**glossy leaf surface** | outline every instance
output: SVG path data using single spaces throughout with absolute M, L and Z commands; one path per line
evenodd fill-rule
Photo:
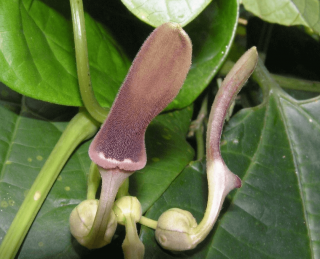
M 132 1 L 128 0 L 122 0 L 122 3 L 137 17 L 143 21 L 155 27 L 167 22 L 174 22 L 178 23 L 182 26 L 184 26 L 193 20 L 212 0 L 194 0 L 190 1 L 180 0 L 176 1 L 164 0 L 149 0 L 145 1 L 137 0 Z
M 229 168 L 242 179 L 242 187 L 228 195 L 218 222 L 205 241 L 194 250 L 182 253 L 186 258 L 320 258 L 320 253 L 320 176 L 319 171 L 320 167 L 318 150 L 320 146 L 320 118 L 319 114 L 320 104 L 320 97 L 304 101 L 296 101 L 286 94 L 275 85 L 271 85 L 263 104 L 257 107 L 243 110 L 231 119 L 227 124 L 222 139 L 222 154 Z M 193 163 L 186 169 L 179 176 L 146 215 L 156 220 L 167 209 L 174 207 L 190 210 L 199 221 L 202 217 L 206 205 L 205 190 L 206 186 L 205 169 L 200 163 Z M 146 258 L 174 258 L 174 255 L 161 249 L 154 239 L 154 231 L 143 227 L 141 238 L 146 246 Z
M 234 38 L 235 31 L 237 26 L 238 12 L 238 5 L 237 0 L 226 1 L 220 0 L 212 2 L 193 22 L 184 28 L 189 35 L 193 45 L 193 54 L 192 65 L 186 80 L 180 92 L 176 98 L 168 107 L 168 109 L 177 108 L 181 108 L 186 106 L 193 102 L 208 85 L 222 64 L 228 53 Z
M 59 104 L 77 106 L 82 106 L 78 85 L 75 62 L 75 56 L 71 20 L 67 20 L 62 14 L 48 4 L 41 1 L 20 0 L 16 2 L 8 1 L 0 3 L 0 9 L 4 11 L 0 19 L 3 40 L 0 49 L 0 80 L 13 89 L 27 96 Z M 209 83 L 224 60 L 227 54 L 234 37 L 238 14 L 238 4 L 236 0 L 228 1 L 218 0 L 212 2 L 193 22 L 185 28 L 192 41 L 194 54 L 192 66 L 186 81 L 178 96 L 167 109 L 182 108 L 190 105 Z M 110 107 L 122 82 L 125 77 L 130 63 L 107 29 L 88 15 L 85 15 L 91 76 L 93 88 L 97 99 L 102 106 Z M 68 14 L 71 12 L 59 1 L 58 7 Z M 136 33 L 132 32 L 128 34 L 133 37 Z M 113 12 L 123 12 L 117 9 Z M 127 33 L 120 36 L 127 37 Z M 122 41 L 129 41 L 125 37 Z
M 0 172 L 0 240 L 3 238 L 26 194 L 65 127 L 67 122 L 49 122 L 42 116 L 32 111 L 25 103 L 33 103 L 33 108 L 39 111 L 46 108 L 47 104 L 16 95 L 4 87 L 1 92 L 7 91 L 6 98 L 1 98 L 6 107 L 19 108 L 21 104 L 24 109 L 19 109 L 20 116 L 1 105 L 0 109 L 1 122 L 0 133 Z M 72 209 L 79 203 L 86 198 L 86 176 L 91 162 L 88 156 L 89 141 L 78 148 L 67 163 L 50 192 L 27 236 L 20 253 L 19 258 L 43 258 L 54 257 L 59 254 L 62 258 L 78 258 L 90 252 L 82 247 L 71 237 L 69 230 L 69 216 Z M 147 166 L 143 170 L 134 174 L 131 178 L 130 190 L 131 194 L 137 196 L 142 204 L 143 212 L 152 205 L 193 157 L 194 152 L 190 145 L 186 142 L 185 137 L 190 121 L 192 111 L 190 107 L 183 110 L 162 115 L 155 119 L 147 130 L 146 141 L 148 160 Z M 70 109 L 58 110 L 58 106 L 50 106 L 59 117 L 63 113 L 67 115 Z
M 0 18 L 1 37 L 0 54 L 0 80 L 14 90 L 27 96 L 42 100 L 59 104 L 75 106 L 82 106 L 78 85 L 72 27 L 71 20 L 67 20 L 64 16 L 53 8 L 41 1 L 20 0 L 18 1 L 1 1 L 0 6 L 1 13 Z M 98 101 L 104 106 L 110 106 L 129 68 L 129 61 L 117 45 L 107 30 L 88 15 L 85 15 L 92 82 Z
M 320 4 L 318 0 L 242 0 L 243 3 L 246 9 L 259 17 L 264 20 L 273 23 L 277 23 L 288 26 L 295 25 L 303 25 L 309 27 L 320 35 Z

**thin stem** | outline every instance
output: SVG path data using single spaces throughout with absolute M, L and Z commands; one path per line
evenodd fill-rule
M 256 68 L 253 74 L 252 75 L 252 79 L 258 83 L 261 88 L 263 93 L 264 101 L 268 99 L 270 91 L 271 90 L 278 93 L 280 95 L 286 96 L 287 95 L 282 89 L 275 81 L 272 77 L 268 70 L 266 68 L 262 60 L 259 57 Z
M 197 160 L 201 160 L 204 156 L 205 154 L 205 150 L 204 131 L 204 119 L 206 118 L 207 112 L 208 99 L 208 95 L 206 95 L 203 100 L 200 111 L 198 115 L 197 120 L 199 122 L 199 126 L 195 132 L 197 145 Z
M 139 238 L 137 232 L 136 224 L 132 216 L 130 215 L 125 215 L 125 222 L 126 234 L 122 247 L 124 253 L 125 259 L 143 259 L 145 250 L 145 248 L 143 244 Z
M 139 221 L 139 223 L 153 229 L 156 229 L 157 227 L 157 221 L 153 220 L 143 216 L 142 215 Z
M 279 75 L 271 74 L 272 78 L 281 86 L 284 88 L 296 90 L 299 90 L 313 92 L 320 92 L 320 82 L 294 78 L 290 77 L 283 76 Z
M 99 187 L 101 181 L 101 177 L 97 166 L 94 162 L 91 162 L 87 183 L 88 187 L 87 188 L 87 200 L 95 199 L 96 198 L 96 194 Z
M 109 217 L 111 211 L 114 203 L 115 198 L 119 188 L 122 184 L 133 172 L 125 171 L 117 168 L 115 169 L 105 169 L 98 167 L 101 175 L 102 181 L 101 195 L 100 196 L 99 204 L 94 222 L 88 236 L 84 237 L 85 243 L 87 248 L 99 248 L 105 245 L 104 238 L 107 229 Z
M 0 258 L 3 259 L 14 258 L 20 247 L 29 229 L 39 210 L 52 186 L 67 160 L 78 145 L 83 141 L 93 136 L 98 129 L 97 122 L 93 120 L 89 114 L 83 111 L 77 114 L 70 122 L 58 141 L 32 186 L 27 195 L 13 221 L 0 247 Z
M 204 132 L 204 121 L 206 117 L 207 113 L 208 99 L 208 95 L 206 95 L 203 100 L 201 106 L 199 113 L 196 119 L 192 123 L 190 127 L 190 130 L 188 134 L 189 137 L 195 135 L 196 139 L 197 147 L 197 160 L 201 160 L 204 156 L 205 151 Z
M 116 196 L 116 199 L 120 199 L 120 198 L 125 196 L 129 196 L 129 178 L 127 178 L 120 187 Z
M 304 91 L 315 92 L 320 92 L 320 82 L 316 81 L 311 81 L 303 79 L 294 78 L 289 76 L 276 75 L 276 74 L 269 73 L 275 82 L 279 84 L 282 88 L 289 89 Z M 228 60 L 224 64 L 221 68 L 219 72 L 220 75 L 225 75 L 230 71 L 234 64 L 233 62 Z
M 84 13 L 82 0 L 70 0 L 71 9 L 73 26 L 75 47 L 76 55 L 77 70 L 79 82 L 80 91 L 82 99 L 86 108 L 92 117 L 101 123 L 103 123 L 106 118 L 108 114 L 108 111 L 101 107 L 97 101 L 94 95 L 91 82 L 89 65 L 86 35 Z

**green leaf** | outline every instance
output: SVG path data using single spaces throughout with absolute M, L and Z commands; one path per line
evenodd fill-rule
M 12 1 L 0 3 L 0 8 L 2 12 L 0 19 L 3 40 L 0 49 L 0 80 L 16 91 L 30 97 L 63 105 L 83 106 L 79 92 L 76 72 L 74 46 L 71 21 L 66 19 L 63 15 L 54 8 L 40 1 L 21 0 L 17 2 Z M 238 14 L 238 4 L 236 0 L 228 1 L 219 0 L 211 3 L 194 22 L 185 28 L 192 40 L 194 49 L 193 63 L 186 81 L 176 100 L 171 103 L 167 109 L 182 108 L 190 105 L 209 83 L 220 67 L 226 56 L 234 37 Z M 110 107 L 127 72 L 129 65 L 128 60 L 107 31 L 102 25 L 86 15 L 86 26 L 92 83 L 96 97 L 101 105 Z
M 269 22 L 273 23 L 277 23 L 288 26 L 295 25 L 303 25 L 309 27 L 320 35 L 320 4 L 318 0 L 242 0 L 243 3 L 246 9 L 262 19 Z
M 233 41 L 237 25 L 238 13 L 238 5 L 237 0 L 226 1 L 222 0 L 216 0 L 211 3 L 194 21 L 184 28 L 189 35 L 193 45 L 193 56 L 192 65 L 185 82 L 180 92 L 176 98 L 166 109 L 181 108 L 186 107 L 192 103 L 208 85 L 219 69 L 226 57 Z
M 192 109 L 188 107 L 182 110 L 168 113 L 159 116 L 150 124 L 146 133 L 147 165 L 144 169 L 135 173 L 130 180 L 130 186 L 129 193 L 134 196 L 137 196 L 142 206 L 142 211 L 145 212 L 161 195 L 183 169 L 194 157 L 194 152 L 191 146 L 186 141 L 186 136 L 188 131 L 192 113 Z
M 122 0 L 122 2 L 136 17 L 152 26 L 156 27 L 164 23 L 169 22 L 175 22 L 181 24 L 181 26 L 184 26 L 191 22 L 193 19 L 199 15 L 212 0 L 193 0 L 189 1 L 181 0 L 174 1 L 164 0 L 149 0 L 145 1 L 137 0 Z
M 14 95 L 10 95 L 15 93 L 1 86 L 1 93 L 7 92 L 6 99 L 1 96 L 0 115 L 1 120 L 0 129 L 0 241 L 2 240 L 21 204 L 25 196 L 61 134 L 67 123 L 63 122 L 49 122 L 41 112 L 35 112 L 44 109 L 49 109 L 49 117 L 54 118 L 53 111 L 61 117 L 61 113 L 69 114 L 71 108 L 61 107 L 66 110 L 58 110 L 56 105 L 51 105 L 51 109 L 47 108 L 49 104 L 37 101 L 34 102 L 28 98 Z M 86 177 L 91 162 L 88 156 L 88 148 L 91 141 L 87 141 L 76 150 L 63 169 L 36 218 L 21 248 L 19 258 L 81 258 L 86 254 L 93 254 L 88 250 L 81 247 L 71 236 L 69 229 L 69 216 L 72 209 L 79 203 L 86 198 Z M 151 124 L 147 131 L 146 142 L 148 162 L 144 170 L 135 173 L 130 179 L 131 183 L 130 192 L 141 200 L 142 206 L 144 211 L 153 204 L 194 156 L 194 152 L 185 139 L 193 110 L 189 107 L 183 110 L 164 114 L 157 117 Z M 18 105 L 19 99 L 21 108 L 18 115 L 6 107 Z M 32 104 L 32 111 L 26 104 Z M 113 247 L 109 246 L 107 250 Z
M 320 140 L 319 136 L 320 126 L 320 97 L 304 101 L 297 101 L 286 94 L 276 85 L 269 81 L 269 88 L 263 104 L 257 107 L 242 110 L 228 122 L 222 137 L 221 147 L 223 156 L 229 168 L 242 179 L 242 187 L 228 195 L 218 221 L 209 236 L 194 250 L 182 253 L 184 258 L 297 258 L 318 258 L 320 254 L 320 169 L 319 156 Z M 204 188 L 206 188 L 205 170 L 200 162 L 195 162 L 185 169 L 156 203 L 148 211 L 147 216 L 156 220 L 165 210 L 174 207 L 190 210 L 199 222 L 204 212 L 206 200 Z M 154 239 L 154 231 L 143 227 L 141 234 L 141 238 L 146 247 L 146 258 L 168 258 L 181 257 L 161 249 Z
M 67 20 L 64 16 L 53 8 L 38 0 L 20 0 L 18 1 L 0 1 L 0 7 L 1 13 L 0 18 L 1 34 L 0 57 L 0 80 L 16 91 L 27 96 L 42 100 L 59 104 L 75 106 L 82 106 L 78 85 L 71 19 Z M 85 15 L 88 41 L 88 47 L 92 80 L 98 101 L 104 106 L 110 106 L 127 72 L 129 65 L 128 60 L 112 38 L 109 32 L 100 24 L 93 20 L 90 15 Z

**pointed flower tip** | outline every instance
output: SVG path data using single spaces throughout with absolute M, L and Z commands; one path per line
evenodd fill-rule
M 243 56 L 244 59 L 246 64 L 245 63 L 245 68 L 247 68 L 250 74 L 251 75 L 255 68 L 258 60 L 258 55 L 257 48 L 254 46 L 247 50 L 247 51 Z
M 235 174 L 235 179 L 234 188 L 241 188 L 242 186 L 242 182 L 240 178 L 236 175 Z

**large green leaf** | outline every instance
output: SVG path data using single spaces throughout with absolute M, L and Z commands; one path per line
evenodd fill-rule
M 60 12 L 39 0 L 34 1 L 28 0 L 0 2 L 0 9 L 2 13 L 0 20 L 2 31 L 2 43 L 0 47 L 0 80 L 13 89 L 27 96 L 42 100 L 65 105 L 81 106 L 82 102 L 79 93 L 76 71 L 74 47 L 71 21 L 66 19 Z M 194 45 L 194 54 L 193 63 L 186 81 L 176 100 L 169 105 L 168 109 L 181 108 L 190 105 L 209 83 L 221 65 L 227 54 L 234 37 L 238 14 L 238 5 L 237 0 L 226 1 L 218 0 L 212 2 L 193 23 L 186 27 Z M 102 25 L 86 15 L 86 24 L 92 83 L 96 97 L 102 106 L 110 106 L 126 74 L 129 64 L 128 60 L 107 31 Z
M 137 0 L 122 0 L 122 3 L 137 17 L 143 21 L 155 27 L 167 22 L 175 22 L 181 24 L 181 26 L 184 26 L 193 20 L 212 0 L 193 0 L 189 1 L 181 0 L 174 1 L 166 0 L 149 0 L 145 1 Z
M 1 96 L 0 115 L 2 122 L 0 126 L 0 241 L 4 237 L 27 192 L 64 129 L 67 122 L 50 122 L 45 118 L 58 118 L 51 113 L 56 113 L 60 119 L 62 113 L 69 115 L 69 108 L 63 107 L 59 110 L 57 104 L 48 109 L 49 104 L 29 99 L 16 94 L 10 90 L 1 86 L 0 91 L 5 97 Z M 71 210 L 79 203 L 86 198 L 86 177 L 90 164 L 88 153 L 89 142 L 86 142 L 77 149 L 65 166 L 49 194 L 29 232 L 20 252 L 19 258 L 79 258 L 90 251 L 83 248 L 70 236 L 68 219 Z M 183 110 L 164 114 L 157 117 L 151 124 L 147 131 L 146 138 L 146 144 L 148 159 L 147 166 L 141 171 L 134 174 L 130 179 L 131 183 L 130 190 L 131 194 L 135 195 L 140 199 L 144 211 L 154 203 L 194 156 L 194 152 L 185 139 L 193 110 L 189 107 Z M 15 111 L 19 110 L 19 115 L 7 108 L 12 106 Z M 40 113 L 43 109 L 47 110 L 46 114 Z
M 191 38 L 193 45 L 193 56 L 192 65 L 186 80 L 180 92 L 176 98 L 168 107 L 168 109 L 185 107 L 194 101 L 199 95 L 208 85 L 219 69 L 227 55 L 234 38 L 235 32 L 237 26 L 238 12 L 238 4 L 237 0 L 226 1 L 222 0 L 215 0 L 191 23 L 184 28 Z
M 82 106 L 77 78 L 71 19 L 67 20 L 61 13 L 39 0 L 21 0 L 17 1 L 0 1 L 0 23 L 1 33 L 0 56 L 0 80 L 16 91 L 30 97 L 59 104 L 77 106 Z M 112 38 L 109 32 L 100 24 L 93 20 L 90 16 L 86 15 L 86 23 L 90 64 L 92 81 L 98 101 L 104 106 L 110 106 L 127 72 L 130 63 Z
M 320 140 L 319 136 L 320 128 L 320 97 L 304 101 L 297 101 L 286 94 L 277 86 L 264 77 L 265 83 L 270 84 L 264 102 L 258 107 L 242 110 L 228 122 L 224 132 L 221 144 L 222 154 L 229 168 L 241 177 L 243 184 L 241 188 L 231 193 L 225 201 L 223 210 L 216 225 L 205 241 L 192 251 L 184 252 L 184 257 L 191 258 L 291 258 L 320 258 L 320 167 L 319 156 Z M 152 207 L 146 215 L 156 220 L 162 212 L 172 207 L 176 207 L 189 210 L 193 213 L 199 222 L 204 212 L 206 200 L 204 188 L 206 188 L 205 170 L 202 165 L 196 162 L 192 164 L 181 173 L 159 200 Z M 175 258 L 175 255 L 161 249 L 154 239 L 154 231 L 143 227 L 141 237 L 146 246 L 146 258 Z
M 243 3 L 246 9 L 251 12 L 258 16 L 262 19 L 272 23 L 277 23 L 288 26 L 295 25 L 303 25 L 308 27 L 312 29 L 320 35 L 320 2 L 317 0 L 242 0 Z

